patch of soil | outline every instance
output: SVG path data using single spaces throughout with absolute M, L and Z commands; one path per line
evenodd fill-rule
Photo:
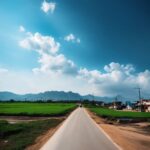
M 58 129 L 63 123 L 64 121 L 56 127 L 54 128 L 49 129 L 47 132 L 42 135 L 38 137 L 37 138 L 35 141 L 35 143 L 25 149 L 26 150 L 39 150 L 50 138 Z
M 59 118 L 64 119 L 66 118 L 66 116 L 58 117 L 38 117 L 24 116 L 0 116 L 0 120 L 4 120 L 9 121 L 7 122 L 14 124 L 12 123 L 25 122 L 36 121 L 40 120 L 53 119 L 61 119 Z

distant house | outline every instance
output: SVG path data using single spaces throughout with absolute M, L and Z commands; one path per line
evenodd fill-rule
M 131 102 L 130 101 L 126 101 L 126 108 L 124 109 L 131 110 L 133 109 L 133 106 Z
M 142 111 L 146 112 L 150 112 L 150 99 L 142 99 L 141 101 L 137 101 L 137 108 Z
M 150 99 L 148 100 L 142 100 L 142 102 L 143 108 L 145 112 L 150 112 Z
M 128 110 L 132 110 L 132 106 L 131 105 L 127 105 L 126 108 Z
M 122 102 L 120 101 L 115 101 L 113 102 L 112 102 L 110 106 L 109 107 L 109 108 L 114 109 L 119 109 L 117 110 L 122 109 Z
M 97 106 L 101 106 L 104 107 L 105 105 L 106 104 L 102 101 L 97 101 L 96 104 Z

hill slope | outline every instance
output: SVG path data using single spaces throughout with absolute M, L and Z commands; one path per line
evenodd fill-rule
M 0 100 L 4 101 L 12 99 L 14 100 L 18 100 L 22 101 L 27 100 L 33 101 L 38 100 L 57 100 L 55 101 L 60 100 L 79 100 L 83 99 L 94 100 L 92 99 L 101 101 L 102 100 L 106 101 L 110 101 L 114 98 L 103 97 L 99 97 L 91 95 L 89 95 L 81 96 L 80 94 L 76 93 L 69 91 L 71 92 L 57 91 L 46 91 L 46 92 L 34 94 L 27 94 L 21 95 L 10 92 L 0 92 Z

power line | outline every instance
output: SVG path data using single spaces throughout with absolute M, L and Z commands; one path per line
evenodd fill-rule
M 141 89 L 142 88 L 138 87 L 134 89 L 138 90 L 139 99 L 140 103 L 141 107 L 140 105 L 141 112 L 142 110 L 142 102 L 141 93 Z
M 141 89 L 142 88 L 138 87 L 134 89 L 138 90 L 139 100 L 141 100 Z

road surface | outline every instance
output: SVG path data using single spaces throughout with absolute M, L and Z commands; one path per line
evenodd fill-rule
M 97 126 L 84 109 L 85 108 L 77 108 L 66 120 L 63 124 L 56 132 L 47 142 L 41 149 L 42 150 L 118 150 L 117 146 L 109 139 L 101 129 Z

